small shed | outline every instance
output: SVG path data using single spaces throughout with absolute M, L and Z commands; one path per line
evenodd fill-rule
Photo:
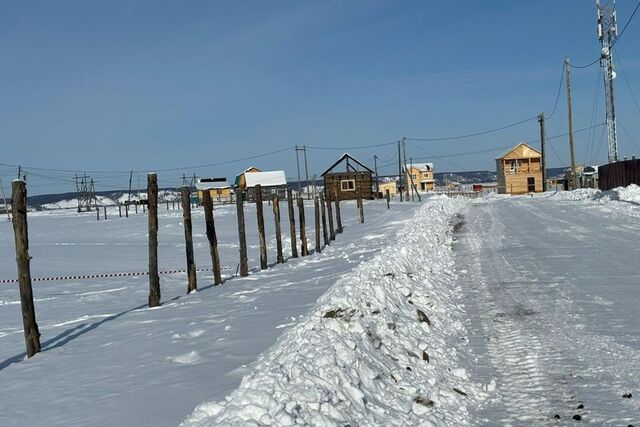
M 232 188 L 226 178 L 202 178 L 197 180 L 196 185 L 198 200 L 201 204 L 203 197 L 203 191 L 209 190 L 212 200 L 220 202 L 231 201 L 232 195 Z
M 326 196 L 329 200 L 347 200 L 356 200 L 358 191 L 363 199 L 373 199 L 374 193 L 372 188 L 374 172 L 369 168 L 346 152 L 321 175 L 323 177 Z

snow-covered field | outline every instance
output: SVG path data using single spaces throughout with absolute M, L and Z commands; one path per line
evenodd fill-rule
M 287 328 L 297 323 L 331 285 L 398 239 L 395 234 L 412 218 L 416 204 L 394 204 L 388 212 L 384 202 L 368 202 L 365 206 L 366 223 L 360 226 L 354 202 L 342 203 L 345 232 L 329 247 L 319 253 L 259 272 L 258 241 L 254 206 L 246 205 L 249 257 L 252 274 L 246 278 L 234 278 L 214 288 L 211 273 L 199 273 L 199 293 L 186 295 L 186 274 L 161 275 L 163 306 L 150 310 L 146 308 L 148 285 L 146 276 L 93 280 L 34 282 L 37 318 L 42 335 L 43 353 L 25 361 L 18 291 L 15 283 L 0 286 L 0 425 L 177 425 L 203 400 L 220 400 L 238 386 L 249 365 Z M 93 214 L 77 214 L 70 211 L 33 212 L 29 216 L 32 277 L 101 273 L 146 271 L 147 265 L 146 215 L 141 214 L 118 219 L 116 209 L 110 209 L 108 221 L 96 221 Z M 182 211 L 160 211 L 159 259 L 161 269 L 185 268 Z M 215 214 L 224 276 L 228 278 L 236 272 L 238 251 L 235 205 L 216 207 Z M 3 279 L 15 277 L 15 258 L 11 223 L 0 222 L 0 270 Z M 201 209 L 194 211 L 194 238 L 197 267 L 211 267 L 205 232 Z M 265 206 L 270 262 L 276 261 L 273 217 L 269 208 Z M 288 236 L 286 205 L 281 204 L 283 236 Z M 307 225 L 312 224 L 313 205 L 306 204 Z M 308 225 L 309 246 L 312 250 L 315 235 Z M 290 244 L 285 238 L 285 254 L 290 254 Z
M 321 252 L 260 271 L 254 206 L 246 205 L 251 276 L 235 277 L 238 250 L 235 205 L 216 207 L 215 214 L 225 284 L 214 288 L 211 273 L 199 272 L 199 291 L 186 296 L 186 274 L 161 275 L 163 306 L 147 310 L 147 276 L 33 283 L 44 352 L 25 361 L 17 284 L 0 284 L 0 425 L 134 426 L 278 425 L 542 425 L 575 423 L 574 417 L 594 425 L 638 425 L 640 409 L 640 290 L 637 263 L 640 258 L 640 187 L 632 186 L 607 192 L 584 190 L 517 197 L 494 196 L 477 200 L 429 197 L 422 203 L 394 203 L 388 212 L 384 202 L 365 202 L 366 224 L 359 224 L 354 202 L 342 204 L 345 233 Z M 117 209 L 110 208 L 108 221 L 96 222 L 94 215 L 60 211 L 33 212 L 29 217 L 33 277 L 147 270 L 146 215 L 117 218 Z M 182 212 L 160 210 L 160 269 L 184 268 Z M 16 277 L 11 223 L 0 222 L 0 279 Z M 211 267 L 201 209 L 193 212 L 197 267 Z M 276 258 L 272 211 L 265 205 L 270 263 Z M 286 205 L 281 206 L 285 255 L 290 253 Z M 306 206 L 310 250 L 313 246 L 313 205 Z

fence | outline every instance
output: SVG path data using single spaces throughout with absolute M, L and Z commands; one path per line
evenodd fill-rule
M 640 185 L 640 159 L 631 158 L 633 159 L 620 161 L 601 166 L 598 169 L 599 189 L 603 190 L 610 190 L 617 187 L 624 187 L 632 184 L 636 184 Z
M 188 279 L 187 294 L 197 289 L 196 271 L 214 271 L 214 285 L 222 284 L 218 245 L 213 214 L 213 201 L 209 192 L 204 191 L 202 203 L 205 213 L 206 236 L 209 243 L 212 268 L 196 268 L 194 257 L 193 234 L 191 215 L 192 202 L 190 188 L 186 186 L 181 189 L 181 201 L 158 201 L 157 174 L 148 174 L 147 200 L 140 210 L 148 216 L 149 266 L 148 271 L 42 277 L 31 278 L 27 216 L 27 187 L 23 180 L 15 180 L 12 184 L 12 207 L 18 277 L 14 279 L 2 279 L 0 283 L 19 283 L 23 323 L 28 358 L 40 352 L 40 338 L 33 301 L 32 282 L 80 279 L 97 279 L 115 277 L 145 275 L 149 277 L 149 307 L 159 306 L 161 302 L 160 275 L 187 271 Z M 293 194 L 290 187 L 286 193 L 280 191 L 268 195 L 266 202 L 273 207 L 278 254 L 276 264 L 285 263 L 280 226 L 280 197 L 287 200 L 291 238 L 291 258 L 310 255 L 308 244 L 315 245 L 315 251 L 319 252 L 342 232 L 340 200 L 331 201 L 322 193 L 314 197 L 314 214 L 315 242 L 308 242 L 303 197 L 309 194 Z M 177 205 L 182 209 L 186 255 L 186 270 L 160 270 L 158 264 L 158 209 L 166 207 L 168 211 Z M 249 275 L 244 209 L 246 194 L 240 189 L 236 189 L 235 200 L 237 211 L 240 254 L 236 275 L 245 276 Z M 260 245 L 260 269 L 268 269 L 264 219 L 263 190 L 257 185 L 254 192 Z M 129 217 L 129 209 L 139 207 L 133 204 L 118 205 L 118 217 Z M 359 223 L 364 223 L 364 205 L 358 192 Z M 107 220 L 106 207 L 95 209 L 98 221 L 103 210 L 103 219 Z M 297 225 L 299 232 L 299 247 L 296 243 Z M 296 221 L 295 205 L 298 209 L 298 225 Z M 335 228 L 333 213 L 335 211 Z

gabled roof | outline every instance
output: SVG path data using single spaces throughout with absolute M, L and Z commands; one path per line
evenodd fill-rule
M 356 159 L 348 153 L 345 153 L 334 163 L 325 171 L 320 175 L 323 176 L 330 172 L 338 165 L 343 162 L 346 162 L 346 172 L 350 169 L 354 172 L 358 172 L 359 170 L 353 167 L 354 163 L 360 166 L 371 173 L 375 173 L 372 170 Z
M 526 143 L 522 142 L 506 153 L 502 156 L 496 159 L 509 159 L 532 158 L 538 158 L 542 157 L 541 153 L 528 145 Z
M 269 186 L 282 186 L 287 184 L 286 179 L 285 172 L 281 170 L 277 171 L 259 172 L 253 172 L 245 174 L 245 179 L 246 187 L 253 187 L 257 185 L 260 185 L 264 187 Z
M 252 166 L 243 171 L 243 173 L 263 172 L 259 168 Z

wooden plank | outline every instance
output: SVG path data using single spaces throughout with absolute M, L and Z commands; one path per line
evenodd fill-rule
M 330 243 L 329 238 L 327 227 L 326 209 L 324 197 L 322 193 L 320 193 L 319 198 L 320 198 L 319 203 L 320 201 L 321 210 L 322 224 L 323 238 L 324 244 L 325 246 L 329 244 Z
M 187 294 L 197 289 L 197 280 L 193 246 L 191 209 L 190 194 L 190 188 L 187 186 L 183 186 L 181 190 L 183 215 L 183 221 L 185 237 L 188 283 Z
M 161 297 L 157 252 L 158 246 L 158 220 L 157 197 L 158 195 L 157 174 L 148 173 L 147 197 L 149 205 L 148 221 L 149 269 L 149 286 L 148 307 L 155 307 L 160 305 Z
M 288 187 L 287 192 L 288 210 L 290 230 L 291 245 L 292 257 L 297 258 L 298 256 L 296 239 L 295 222 L 295 216 L 293 200 L 292 189 Z
M 265 231 L 264 216 L 263 211 L 262 190 L 261 185 L 256 185 L 254 189 L 255 194 L 255 198 L 257 218 L 258 231 L 259 235 L 260 253 L 260 259 L 261 269 L 268 269 L 267 252 Z
M 209 244 L 210 254 L 212 261 L 212 265 L 214 276 L 214 284 L 218 285 L 222 283 L 220 263 L 215 225 L 213 213 L 213 205 L 211 195 L 209 191 L 205 191 L 203 194 L 203 200 L 202 200 L 205 218 L 206 233 Z
M 298 204 L 300 227 L 301 252 L 301 256 L 308 256 L 308 249 L 306 231 L 305 217 L 304 204 L 302 197 L 298 196 L 297 198 Z
M 237 215 L 238 225 L 239 242 L 240 262 L 240 276 L 244 277 L 248 276 L 248 268 L 247 249 L 245 225 L 242 190 L 240 188 L 236 188 L 235 192 L 236 198 Z
M 319 201 L 318 197 L 314 197 L 314 201 L 315 233 L 315 250 L 317 253 L 321 252 L 321 244 L 320 223 L 320 208 Z
M 277 250 L 277 263 L 284 263 L 282 240 L 280 219 L 280 209 L 279 198 L 277 194 L 273 194 L 273 209 L 275 225 L 276 236 Z
M 12 183 L 12 210 L 16 257 L 23 326 L 27 357 L 29 358 L 41 351 L 40 338 L 40 333 L 36 320 L 30 269 L 30 263 L 28 235 L 27 212 L 27 193 L 25 181 L 15 179 Z

